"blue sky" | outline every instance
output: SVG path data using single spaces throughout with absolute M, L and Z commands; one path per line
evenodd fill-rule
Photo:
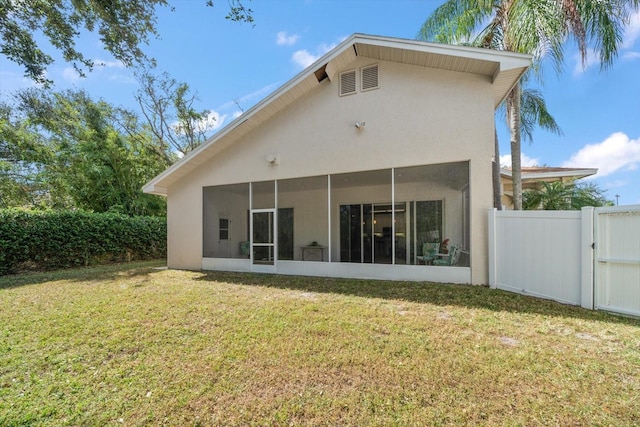
M 204 7 L 205 0 L 175 0 L 175 11 L 161 9 L 158 15 L 158 26 L 161 38 L 152 40 L 146 51 L 157 60 L 159 70 L 167 72 L 179 81 L 187 82 L 198 94 L 198 108 L 213 110 L 217 128 L 223 126 L 240 113 L 238 106 L 246 110 L 283 84 L 346 37 L 356 32 L 370 34 L 413 39 L 424 21 L 441 2 L 436 1 L 384 0 L 255 0 L 247 2 L 254 11 L 255 27 L 226 21 L 227 3 L 219 0 L 214 8 Z M 564 73 L 558 74 L 549 67 L 545 70 L 542 91 L 548 106 L 564 133 L 560 136 L 537 130 L 531 143 L 523 142 L 524 165 L 537 165 L 600 168 L 596 180 L 612 201 L 618 193 L 620 204 L 640 204 L 640 14 L 635 14 L 626 32 L 622 49 L 614 66 L 603 72 L 593 54 L 584 69 L 574 48 L 566 47 Z M 48 68 L 48 76 L 55 81 L 57 89 L 80 88 L 113 104 L 136 109 L 133 93 L 138 89 L 133 73 L 102 50 L 96 35 L 83 34 L 79 45 L 87 55 L 102 64 L 85 78 L 79 78 L 68 64 L 58 61 Z M 23 78 L 20 68 L 0 57 L 0 94 L 6 97 L 12 90 L 33 84 Z M 498 125 L 502 156 L 508 159 L 509 147 L 508 132 L 500 119 Z

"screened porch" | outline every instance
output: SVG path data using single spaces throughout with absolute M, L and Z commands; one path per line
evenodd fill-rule
M 455 245 L 459 255 L 450 266 L 469 267 L 470 256 L 469 203 L 469 162 L 452 163 L 398 168 L 269 181 L 207 187 L 203 188 L 203 268 L 282 272 L 293 263 L 309 265 L 324 264 L 317 271 L 327 271 L 329 264 L 340 271 L 338 264 L 395 266 L 399 267 L 448 265 L 447 262 L 430 262 L 429 258 L 445 259 Z M 427 258 L 426 249 L 438 246 L 434 255 Z

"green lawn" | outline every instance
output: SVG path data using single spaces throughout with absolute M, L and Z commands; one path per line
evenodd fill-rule
M 0 426 L 215 425 L 337 425 L 346 426 L 399 425 L 640 425 L 640 321 L 478 287 L 432 284 L 157 270 L 158 262 L 0 277 Z

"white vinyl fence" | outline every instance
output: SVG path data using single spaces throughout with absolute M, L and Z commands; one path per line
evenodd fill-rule
M 595 308 L 605 310 L 640 316 L 640 206 L 635 209 L 605 208 L 597 208 L 595 214 Z
M 599 309 L 640 316 L 640 205 L 602 208 L 585 208 L 581 211 L 489 211 L 489 280 L 492 287 L 576 305 L 591 309 Z

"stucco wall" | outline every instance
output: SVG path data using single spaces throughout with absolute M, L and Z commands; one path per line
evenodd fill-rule
M 486 210 L 492 206 L 491 165 L 493 142 L 493 97 L 490 83 L 486 78 L 476 75 L 438 70 L 387 62 L 379 62 L 379 89 L 342 97 L 338 96 L 338 82 L 326 80 L 315 90 L 286 109 L 168 189 L 169 267 L 200 268 L 202 255 L 202 188 L 207 186 L 409 166 L 470 160 L 472 282 L 487 283 L 486 234 Z M 344 70 L 355 69 L 377 62 L 359 59 Z M 270 154 L 279 155 L 279 166 L 270 166 L 265 158 Z M 358 121 L 366 121 L 365 128 L 359 130 L 353 125 Z

